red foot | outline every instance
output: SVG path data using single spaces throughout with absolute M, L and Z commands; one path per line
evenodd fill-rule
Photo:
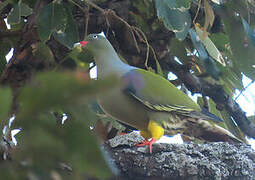
M 152 144 L 156 142 L 156 139 L 152 138 L 150 141 L 146 140 L 145 140 L 139 144 L 135 145 L 140 147 L 143 146 L 149 146 L 149 152 L 152 153 Z
M 121 132 L 120 135 L 125 135 L 129 133 L 127 133 Z

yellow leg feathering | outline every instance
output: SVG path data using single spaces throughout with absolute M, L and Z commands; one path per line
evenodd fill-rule
M 146 146 L 148 145 L 149 146 L 149 150 L 151 154 L 152 152 L 152 144 L 162 137 L 164 134 L 164 129 L 159 125 L 155 122 L 153 121 L 149 121 L 148 127 L 147 130 L 142 130 L 140 131 L 140 135 L 144 137 L 145 139 L 145 141 L 141 142 L 143 143 L 136 145 L 139 146 Z M 148 139 L 149 139 L 152 138 L 149 142 Z
M 150 131 L 151 137 L 152 138 L 156 140 L 160 139 L 164 134 L 164 130 L 159 124 L 155 122 L 150 120 L 149 122 L 148 129 L 149 133 Z

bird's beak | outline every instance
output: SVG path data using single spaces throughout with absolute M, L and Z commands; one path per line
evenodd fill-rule
M 80 46 L 81 47 L 85 46 L 88 42 L 89 41 L 80 41 L 82 42 L 75 43 L 73 47 L 75 48 L 76 47 Z
M 81 41 L 80 43 L 81 47 L 85 46 L 88 42 L 89 41 Z

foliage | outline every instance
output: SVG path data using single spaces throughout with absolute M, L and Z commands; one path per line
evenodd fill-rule
M 96 140 L 92 134 L 90 128 L 95 122 L 99 118 L 95 112 L 98 108 L 92 108 L 91 101 L 95 100 L 95 96 L 118 84 L 114 78 L 98 81 L 91 80 L 87 72 L 93 59 L 91 55 L 77 48 L 73 48 L 74 43 L 78 42 L 89 32 L 95 31 L 100 28 L 107 32 L 111 32 L 119 42 L 120 53 L 127 51 L 131 54 L 132 64 L 138 65 L 149 63 L 149 68 L 153 68 L 161 75 L 167 77 L 169 70 L 160 66 L 165 60 L 164 55 L 168 52 L 177 59 L 179 64 L 192 64 L 191 73 L 199 77 L 210 77 L 203 79 L 223 87 L 229 97 L 233 97 L 236 90 L 243 90 L 242 78 L 243 74 L 255 81 L 255 55 L 255 25 L 254 2 L 249 0 L 240 1 L 230 0 L 225 3 L 215 0 L 130 0 L 128 14 L 124 8 L 113 16 L 101 11 L 106 7 L 116 10 L 119 6 L 111 5 L 110 0 L 97 0 L 92 5 L 90 1 L 74 0 L 60 1 L 5 0 L 0 2 L 0 73 L 4 80 L 12 66 L 23 72 L 17 76 L 10 73 L 10 77 L 16 79 L 16 84 L 11 81 L 6 86 L 0 88 L 0 114 L 2 129 L 6 124 L 17 102 L 19 110 L 15 112 L 16 118 L 14 125 L 22 128 L 22 132 L 18 135 L 18 148 L 13 154 L 14 162 L 0 163 L 1 169 L 1 178 L 6 179 L 53 179 L 54 174 L 64 179 L 82 179 L 90 176 L 102 178 L 109 177 L 111 173 L 103 158 Z M 210 110 L 225 120 L 224 126 L 240 139 L 244 139 L 244 135 L 226 110 L 219 112 L 214 102 L 209 98 Z M 57 111 L 66 112 L 69 118 L 64 125 L 59 125 L 53 113 Z M 61 163 L 68 164 L 74 169 L 72 176 L 59 167 Z M 11 62 L 7 64 L 5 56 L 14 47 L 14 54 Z M 145 58 L 145 63 L 137 62 L 136 54 Z M 21 75 L 32 66 L 36 66 L 29 75 Z M 114 127 L 123 129 L 123 126 L 115 122 Z M 9 23 L 11 29 L 7 29 L 4 19 Z M 112 118 L 101 118 L 106 120 L 112 122 Z M 129 46 L 121 47 L 127 42 Z M 161 34 L 168 34 L 162 38 Z M 94 21 L 95 16 L 100 16 Z M 93 16 L 88 17 L 91 12 Z

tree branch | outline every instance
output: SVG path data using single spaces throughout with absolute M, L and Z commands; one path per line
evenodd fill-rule
M 217 107 L 220 111 L 220 109 L 225 108 L 226 110 L 234 120 L 240 128 L 247 136 L 255 138 L 255 125 L 250 122 L 247 118 L 244 111 L 240 108 L 239 104 L 228 95 L 224 90 L 221 85 L 213 84 L 206 81 L 202 78 L 196 76 L 190 73 L 189 69 L 184 65 L 182 65 L 173 60 L 174 59 L 169 56 L 168 55 L 165 59 L 160 61 L 161 65 L 161 67 L 167 70 L 171 71 L 176 74 L 179 79 L 184 83 L 188 90 L 189 90 L 193 93 L 200 93 L 206 96 L 209 96 L 217 105 Z
M 115 164 L 119 172 L 119 179 L 130 179 L 134 180 L 141 179 L 183 179 L 187 180 L 200 179 L 255 179 L 255 173 L 254 168 L 255 166 L 255 151 L 250 146 L 243 144 L 239 144 L 231 145 L 227 143 L 220 142 L 216 143 L 200 144 L 188 143 L 190 144 L 154 144 L 152 154 L 148 154 L 148 147 L 136 147 L 135 144 L 139 143 L 143 138 L 136 133 L 131 133 L 126 135 L 118 136 L 108 141 L 104 144 L 104 148 L 109 152 L 111 158 L 111 164 Z

